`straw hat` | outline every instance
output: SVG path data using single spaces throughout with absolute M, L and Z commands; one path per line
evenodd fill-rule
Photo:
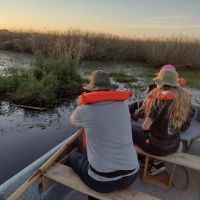
M 177 72 L 172 70 L 167 70 L 169 71 L 160 71 L 156 78 L 153 79 L 155 82 L 156 83 L 159 85 L 165 85 L 175 87 L 177 87 L 181 85 L 177 82 L 178 80 L 178 74 Z
M 84 87 L 82 87 L 86 90 L 92 91 L 93 90 L 113 90 L 117 89 L 117 86 L 116 85 L 112 85 L 110 80 L 109 73 L 106 72 L 101 70 L 97 70 L 97 71 L 92 72 L 92 78 L 91 76 L 90 84 Z

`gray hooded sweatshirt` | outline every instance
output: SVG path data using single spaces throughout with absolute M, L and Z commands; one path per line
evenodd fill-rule
M 134 170 L 134 172 L 128 175 L 134 174 L 138 171 L 139 167 L 137 156 L 133 143 L 132 137 L 131 122 L 129 110 L 127 101 L 108 101 L 104 102 L 80 106 L 77 107 L 71 116 L 70 120 L 73 126 L 84 128 L 85 130 L 87 141 L 87 152 L 88 160 L 90 164 L 96 171 L 101 172 L 112 172 L 120 170 Z M 108 178 L 100 176 L 95 173 L 89 169 L 88 174 L 93 178 L 99 181 L 106 181 L 115 180 L 119 179 L 125 176 L 121 176 L 113 178 Z

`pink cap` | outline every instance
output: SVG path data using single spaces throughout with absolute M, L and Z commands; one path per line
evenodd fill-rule
M 162 71 L 166 71 L 171 70 L 172 71 L 176 71 L 176 70 L 175 66 L 171 65 L 172 64 L 169 64 L 162 66 L 163 67 L 159 70 Z
M 168 64 L 163 66 L 162 66 L 160 70 L 161 71 L 176 71 L 176 70 L 175 66 L 171 65 L 172 64 Z M 160 73 L 159 72 L 154 75 L 156 76 Z

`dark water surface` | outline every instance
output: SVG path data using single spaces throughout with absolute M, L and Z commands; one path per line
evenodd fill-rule
M 0 102 L 0 185 L 21 170 L 55 146 L 59 143 L 64 140 L 76 130 L 72 127 L 71 127 L 68 120 L 70 112 L 69 106 L 61 106 L 52 111 L 40 112 L 31 111 L 26 111 L 22 109 L 12 106 L 5 102 Z

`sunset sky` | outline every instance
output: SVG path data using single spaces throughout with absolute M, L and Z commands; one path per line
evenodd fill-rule
M 192 36 L 200 36 L 200 0 L 0 0 L 0 29 L 30 29 L 44 31 L 48 30 L 63 31 L 70 28 L 79 28 L 92 31 L 112 33 L 115 34 L 132 37 L 137 36 L 157 36 L 159 35 L 166 36 L 174 34 L 180 34 Z

